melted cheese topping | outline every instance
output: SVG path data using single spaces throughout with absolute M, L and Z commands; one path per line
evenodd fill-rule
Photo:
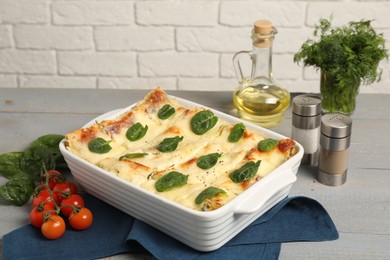
M 175 100 L 169 98 L 159 87 L 148 94 L 145 98 L 129 111 L 112 120 L 105 120 L 86 128 L 79 129 L 66 135 L 67 143 L 67 149 L 84 159 L 121 178 L 152 192 L 190 208 L 197 210 L 212 210 L 222 206 L 273 170 L 289 158 L 295 151 L 295 143 L 290 139 L 279 141 L 279 145 L 268 152 L 259 151 L 256 144 L 265 139 L 263 135 L 250 129 L 246 129 L 241 139 L 235 143 L 228 142 L 228 138 L 233 125 L 219 118 L 215 126 L 203 135 L 196 135 L 191 128 L 191 119 L 196 113 L 206 109 L 202 108 L 186 108 L 182 106 Z M 188 176 L 187 184 L 162 192 L 158 192 L 155 187 L 155 182 L 170 171 L 177 171 Z M 228 177 L 232 171 L 239 168 L 248 162 L 261 160 L 260 166 L 255 176 L 243 182 L 235 183 Z M 129 141 L 126 136 L 127 130 L 137 122 L 149 127 L 146 135 L 137 141 Z M 112 149 L 106 153 L 100 154 L 89 151 L 88 142 L 99 137 L 108 141 Z M 206 170 L 197 167 L 197 161 L 199 157 L 211 153 L 217 153 L 221 154 L 215 166 Z M 184 137 L 173 152 L 161 152 L 155 147 L 166 138 L 177 137 Z M 216 187 L 226 191 L 205 200 L 200 204 L 195 203 L 196 197 L 206 188 L 211 186 Z M 175 109 L 175 113 L 167 119 L 163 120 L 158 117 L 159 108 L 169 103 Z M 120 156 L 133 153 L 143 153 L 144 157 L 119 160 Z

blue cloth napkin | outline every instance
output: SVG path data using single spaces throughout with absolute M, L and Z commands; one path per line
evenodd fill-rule
M 278 259 L 281 247 L 281 243 L 299 241 L 321 241 L 334 240 L 338 238 L 338 232 L 332 220 L 324 208 L 315 200 L 304 197 L 298 197 L 286 198 L 276 205 L 221 248 L 212 252 L 200 252 L 189 247 L 161 232 L 90 195 L 85 195 L 86 206 L 94 212 L 94 223 L 87 231 L 75 231 L 69 228 L 61 238 L 56 240 L 47 240 L 41 235 L 40 231 L 31 225 L 27 225 L 9 233 L 3 237 L 3 259 L 93 259 L 111 256 L 123 253 L 130 253 L 151 255 L 159 259 L 268 259 Z

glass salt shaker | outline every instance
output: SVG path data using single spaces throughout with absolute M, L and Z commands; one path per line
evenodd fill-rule
M 338 186 L 346 183 L 348 164 L 348 159 L 352 125 L 352 119 L 346 115 L 338 113 L 330 113 L 323 116 L 321 120 L 320 152 L 319 163 L 318 180 L 323 184 L 330 186 Z
M 292 138 L 302 145 L 304 149 L 304 154 L 300 165 L 317 165 L 318 162 L 319 150 L 320 126 L 321 122 L 321 101 L 320 97 L 312 95 L 300 95 L 293 98 L 292 105 Z

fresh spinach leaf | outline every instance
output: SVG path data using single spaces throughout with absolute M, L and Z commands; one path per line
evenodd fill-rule
M 127 139 L 131 141 L 136 141 L 144 137 L 148 129 L 148 125 L 142 126 L 142 124 L 138 122 L 132 126 L 127 130 L 126 135 Z
M 59 144 L 64 137 L 63 135 L 53 134 L 47 134 L 49 135 L 45 135 L 38 138 L 31 143 L 29 147 L 43 147 L 47 148 L 50 152 L 55 153 L 60 153 L 59 146 Z
M 178 187 L 182 186 L 186 184 L 188 179 L 188 176 L 176 171 L 172 171 L 163 176 L 155 183 L 155 187 L 158 192 L 162 192 L 170 190 L 176 187 Z
M 248 162 L 238 169 L 234 170 L 229 176 L 232 181 L 236 183 L 243 182 L 253 177 L 254 177 L 257 172 L 261 162 L 261 160 L 258 160 L 256 163 L 253 161 Z
M 1 154 L 0 157 L 0 175 L 8 179 L 12 178 L 11 177 L 24 172 L 22 170 L 20 167 L 20 161 L 23 156 L 24 156 L 24 152 L 11 152 L 9 153 Z
M 238 142 L 242 137 L 246 129 L 245 125 L 243 123 L 239 123 L 235 125 L 234 126 L 231 131 L 228 137 L 228 141 L 231 142 Z
M 258 150 L 265 152 L 267 152 L 271 150 L 277 146 L 279 142 L 280 141 L 273 139 L 269 138 L 264 140 L 263 140 L 258 143 Z
M 4 185 L 0 187 L 0 196 L 7 202 L 13 205 L 17 206 L 21 206 L 28 202 L 34 190 L 34 184 L 31 178 L 26 174 L 22 173 L 14 176 Z
M 215 126 L 218 120 L 218 117 L 214 115 L 213 111 L 208 110 L 204 110 L 197 113 L 191 118 L 191 123 L 190 121 L 192 131 L 196 134 L 198 135 L 202 135 L 211 129 Z
M 184 137 L 182 135 L 181 137 L 177 136 L 176 137 L 166 138 L 160 143 L 156 146 L 156 149 L 161 152 L 165 153 L 168 152 L 172 152 L 176 150 L 178 145 L 178 143 L 182 141 Z
M 29 199 L 35 187 L 34 181 L 39 181 L 41 173 L 57 168 L 60 166 L 67 166 L 63 157 L 59 149 L 59 144 L 64 137 L 63 135 L 49 134 L 40 137 L 33 141 L 25 151 L 21 152 L 13 152 L 0 155 L 0 174 L 9 179 L 9 181 L 4 185 L 0 187 L 0 196 L 6 201 L 14 205 L 20 206 L 26 203 Z
M 195 203 L 199 205 L 200 204 L 205 200 L 213 197 L 219 194 L 226 194 L 226 191 L 222 189 L 214 187 L 213 188 L 212 186 L 205 189 L 200 193 L 198 195 L 195 200 Z
M 59 146 L 60 143 L 64 137 L 63 135 L 57 134 L 48 134 L 40 137 L 39 137 L 30 144 L 28 149 L 27 150 L 36 148 L 38 151 L 41 147 L 42 148 L 52 154 L 51 157 L 54 158 L 55 162 L 52 167 L 46 167 L 47 171 L 48 170 L 56 168 L 68 168 L 66 163 L 60 151 Z
M 119 158 L 120 161 L 127 159 L 132 159 L 145 157 L 145 156 L 149 154 L 147 153 L 128 153 L 130 154 L 126 154 L 120 157 Z
M 202 169 L 209 169 L 213 167 L 218 161 L 218 158 L 223 154 L 217 153 L 212 153 L 202 156 L 200 156 L 197 161 L 197 166 Z
M 170 105 L 171 104 L 167 104 L 163 106 L 158 112 L 158 117 L 163 120 L 167 119 L 175 113 L 175 108 Z
M 105 139 L 99 137 L 92 140 L 88 143 L 88 147 L 90 151 L 94 153 L 103 154 L 109 152 L 112 148 L 109 144 L 110 141 L 106 141 Z
M 33 146 L 28 148 L 25 152 L 23 157 L 21 157 L 20 162 L 20 167 L 24 173 L 30 174 L 35 180 L 39 179 L 40 174 L 48 170 L 55 169 L 56 161 L 58 154 L 53 154 L 49 149 L 42 146 Z
M 110 145 L 110 141 L 107 141 L 100 137 L 93 139 L 88 143 L 88 148 L 91 152 L 96 153 L 101 153 L 99 154 L 108 153 L 110 150 L 111 152 L 112 147 Z

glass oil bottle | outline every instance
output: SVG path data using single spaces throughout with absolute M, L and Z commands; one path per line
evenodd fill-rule
M 277 30 L 272 26 L 272 22 L 267 20 L 259 20 L 254 23 L 254 27 L 252 31 L 252 37 L 253 49 L 250 51 L 241 51 L 235 54 L 233 58 L 234 69 L 238 78 L 239 84 L 233 95 L 233 103 L 238 112 L 238 116 L 246 120 L 250 121 L 267 128 L 275 126 L 284 121 L 284 112 L 289 107 L 290 101 L 290 96 L 289 92 L 276 83 L 272 76 L 272 47 L 275 34 L 277 34 Z M 244 77 L 242 71 L 240 63 L 240 57 L 249 55 L 252 62 L 251 77 Z

